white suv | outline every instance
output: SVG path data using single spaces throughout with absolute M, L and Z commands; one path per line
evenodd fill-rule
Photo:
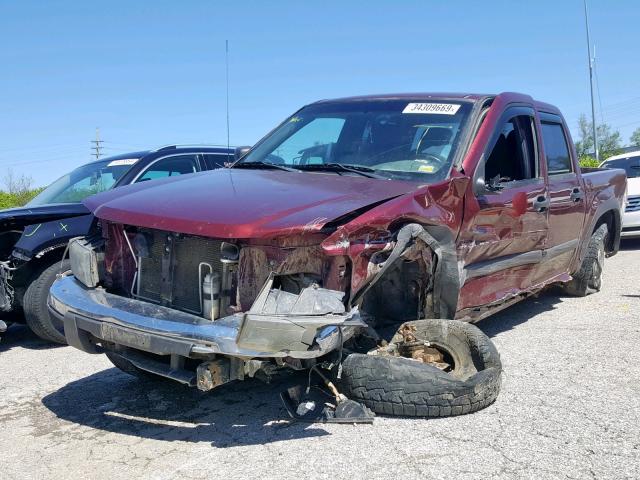
M 640 237 L 640 150 L 610 157 L 603 162 L 600 166 L 602 168 L 620 168 L 625 170 L 627 175 L 627 196 L 623 221 L 621 236 L 627 238 Z

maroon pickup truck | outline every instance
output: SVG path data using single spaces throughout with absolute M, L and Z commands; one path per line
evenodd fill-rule
M 92 197 L 85 202 L 99 220 L 93 235 L 69 244 L 73 275 L 56 281 L 50 291 L 49 312 L 63 320 L 68 343 L 88 353 L 106 353 L 114 364 L 129 373 L 160 375 L 206 390 L 233 380 L 270 376 L 282 368 L 327 370 L 346 394 L 380 413 L 422 416 L 444 416 L 471 412 L 492 403 L 499 390 L 501 363 L 492 343 L 471 324 L 553 284 L 562 284 L 569 294 L 584 295 L 599 290 L 604 257 L 618 251 L 625 178 L 623 170 L 580 170 L 568 128 L 558 109 L 522 94 L 504 93 L 497 95 L 457 94 L 410 94 L 371 96 L 321 101 L 302 108 L 278 126 L 230 168 L 118 189 Z

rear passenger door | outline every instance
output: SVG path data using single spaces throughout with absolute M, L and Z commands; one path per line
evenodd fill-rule
M 569 136 L 563 121 L 559 116 L 547 113 L 540 113 L 541 132 L 543 152 L 548 175 L 549 207 L 549 230 L 545 247 L 545 269 L 549 272 L 549 276 L 554 276 L 569 272 L 570 265 L 579 243 L 585 218 L 586 206 L 582 183 L 578 175 L 576 165 L 577 161 L 570 146 Z
M 181 175 L 193 173 L 197 172 L 201 170 L 197 154 L 185 154 L 173 155 L 161 158 L 154 161 L 139 173 L 133 183 L 136 183 Z

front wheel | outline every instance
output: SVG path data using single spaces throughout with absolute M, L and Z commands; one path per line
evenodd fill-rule
M 603 224 L 594 231 L 589 241 L 586 254 L 578 271 L 572 275 L 573 279 L 563 287 L 568 294 L 575 296 L 583 297 L 601 290 L 602 282 L 602 274 L 605 255 L 605 245 L 608 232 L 607 224 Z
M 143 370 L 137 367 L 131 362 L 116 352 L 108 350 L 106 350 L 105 354 L 109 361 L 117 368 L 123 372 L 142 380 L 149 381 L 156 381 L 163 380 L 165 378 Z
M 26 323 L 33 332 L 41 338 L 45 340 L 63 344 L 67 343 L 64 334 L 64 328 L 63 323 L 49 314 L 47 302 L 49 290 L 56 279 L 59 273 L 64 274 L 70 273 L 71 267 L 70 260 L 66 259 L 62 261 L 58 261 L 39 270 L 26 290 L 23 301 L 23 307 Z

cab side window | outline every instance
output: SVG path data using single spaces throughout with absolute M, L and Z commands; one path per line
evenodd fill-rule
M 490 185 L 538 178 L 539 172 L 536 151 L 533 117 L 526 115 L 516 115 L 503 123 L 498 138 L 489 155 L 485 164 L 485 184 Z
M 146 181 L 186 174 L 194 173 L 199 171 L 195 155 L 178 155 L 164 158 L 152 164 L 136 181 L 136 183 Z
M 546 159 L 548 174 L 555 175 L 569 173 L 573 171 L 571 159 L 566 139 L 562 125 L 557 123 L 542 121 L 542 135 Z

